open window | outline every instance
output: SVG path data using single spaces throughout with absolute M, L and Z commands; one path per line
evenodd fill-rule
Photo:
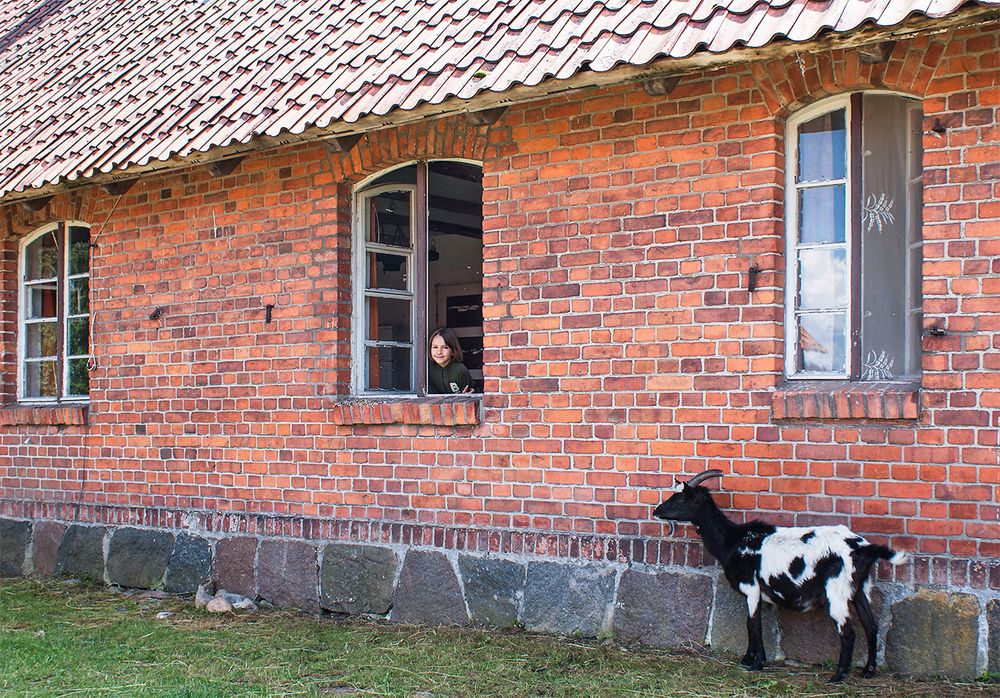
M 18 368 L 20 400 L 30 402 L 86 401 L 89 395 L 90 333 L 89 288 L 90 233 L 87 225 L 60 222 L 40 229 L 22 241 L 19 253 L 19 357 Z
M 788 146 L 786 208 L 788 287 L 786 295 L 786 372 L 789 378 L 838 379 L 881 381 L 915 378 L 920 372 L 920 337 L 921 333 L 922 113 L 919 101 L 887 93 L 859 93 L 827 100 L 802 111 L 789 120 L 786 142 Z
M 429 333 L 440 327 L 449 327 L 457 334 L 476 392 L 482 392 L 482 269 L 483 251 L 482 170 L 478 165 L 453 161 L 418 162 L 384 173 L 357 191 L 355 203 L 354 328 L 353 387 L 355 393 L 425 394 L 427 390 L 427 340 Z

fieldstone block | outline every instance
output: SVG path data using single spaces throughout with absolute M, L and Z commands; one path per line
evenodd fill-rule
M 778 608 L 778 622 L 781 633 L 781 646 L 786 659 L 805 664 L 835 663 L 839 657 L 840 647 L 839 635 L 833 621 L 825 610 L 815 610 L 805 613 Z M 867 640 L 862 626 L 853 613 L 852 620 L 856 635 L 853 662 L 854 666 L 864 666 L 867 659 Z M 883 602 L 883 596 L 879 590 L 873 589 L 871 595 L 871 607 L 876 620 L 880 618 Z
M 987 606 L 988 644 L 987 671 L 991 673 L 1000 673 L 1000 598 L 989 602 Z
M 32 527 L 31 523 L 27 521 L 19 521 L 7 519 L 0 519 L 0 577 L 18 577 L 23 575 L 25 571 L 25 566 Z
M 217 543 L 213 574 L 213 579 L 218 589 L 223 589 L 254 599 L 257 593 L 257 583 L 255 568 L 258 541 L 254 538 L 246 537 L 222 539 Z
M 42 577 L 50 577 L 56 574 L 58 553 L 59 547 L 66 529 L 66 525 L 53 521 L 38 521 L 34 523 L 32 535 L 32 570 L 34 575 Z
M 513 626 L 517 622 L 519 604 L 525 584 L 526 566 L 507 560 L 460 555 L 459 560 L 459 568 L 463 581 L 465 596 L 473 622 L 480 624 L 498 627 Z
M 174 543 L 174 534 L 164 531 L 130 528 L 120 528 L 112 532 L 106 563 L 107 576 L 110 582 L 124 587 L 147 589 L 157 588 L 161 585 Z
M 412 550 L 406 554 L 395 592 L 391 620 L 411 624 L 444 625 L 464 624 L 470 622 L 457 576 L 449 560 L 440 552 Z
M 720 576 L 716 587 L 710 644 L 713 649 L 741 656 L 745 654 L 748 644 L 746 624 L 747 616 L 747 605 L 743 595 L 732 589 L 724 578 Z M 766 656 L 768 660 L 781 660 L 785 657 L 778 646 L 777 633 L 777 615 L 772 604 L 762 602 L 762 631 Z
M 708 576 L 672 573 L 649 574 L 630 569 L 625 571 L 620 582 L 613 617 L 613 630 L 618 637 L 626 641 L 636 641 L 656 647 L 667 647 L 687 643 L 705 643 L 712 598 L 712 581 Z
M 344 544 L 330 544 L 325 547 L 320 574 L 320 606 L 335 613 L 356 614 L 386 614 L 393 606 L 393 585 L 395 580 L 397 561 L 395 553 L 389 548 Z
M 258 577 L 259 595 L 277 607 L 293 607 L 312 612 L 320 611 L 318 595 L 318 570 L 317 549 L 309 543 L 299 541 L 265 540 L 261 542 L 258 558 Z
M 891 671 L 916 677 L 944 676 L 951 678 L 971 679 L 976 677 L 979 621 L 979 604 L 974 596 L 966 594 L 948 594 L 936 591 L 923 590 L 894 604 L 891 609 L 891 620 L 886 639 L 886 662 Z
M 181 533 L 176 538 L 167 568 L 163 587 L 165 591 L 172 593 L 194 593 L 199 585 L 209 580 L 211 576 L 211 550 L 209 541 L 203 538 L 185 533 Z
M 56 573 L 65 576 L 76 577 L 104 583 L 104 540 L 107 529 L 97 526 L 70 525 L 66 530 L 60 543 L 57 555 Z
M 528 630 L 559 634 L 592 637 L 602 633 L 607 612 L 613 600 L 615 571 L 609 568 L 573 565 L 553 562 L 529 563 L 527 573 L 522 614 L 522 621 Z

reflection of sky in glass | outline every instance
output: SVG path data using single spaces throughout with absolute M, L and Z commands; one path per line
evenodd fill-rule
M 845 185 L 813 187 L 799 190 L 799 243 L 806 244 L 844 242 L 846 233 L 845 212 Z
M 799 317 L 800 327 L 798 347 L 798 363 L 801 371 L 810 372 L 837 373 L 846 373 L 846 313 L 829 313 L 827 314 L 803 315 Z
M 846 250 L 841 247 L 831 249 L 805 249 L 798 252 L 798 270 L 799 274 L 798 285 L 798 309 L 842 308 L 846 306 L 848 297 L 847 280 Z
M 841 109 L 820 116 L 801 125 L 798 130 L 798 182 L 822 181 L 845 178 L 846 174 L 845 144 L 846 146 L 845 111 Z

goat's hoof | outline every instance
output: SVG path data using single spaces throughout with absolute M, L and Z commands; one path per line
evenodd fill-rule
M 759 672 L 763 671 L 764 665 L 762 662 L 754 662 L 747 667 L 747 670 L 753 672 Z
M 875 668 L 866 668 L 861 672 L 862 677 L 867 679 L 875 677 Z
M 833 675 L 828 681 L 828 683 L 839 683 L 843 681 L 845 677 L 845 673 L 839 671 Z
M 740 663 L 744 666 L 749 666 L 753 664 L 754 660 L 753 656 L 749 653 L 747 653 L 740 659 Z

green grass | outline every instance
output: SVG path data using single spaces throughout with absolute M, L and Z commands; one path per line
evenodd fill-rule
M 885 674 L 867 682 L 854 675 L 845 685 L 831 688 L 824 682 L 830 671 L 773 665 L 760 674 L 749 674 L 735 663 L 700 651 L 630 650 L 608 642 L 566 640 L 520 632 L 415 628 L 361 620 L 306 617 L 282 610 L 239 615 L 214 616 L 195 609 L 190 599 L 157 600 L 119 594 L 109 590 L 30 580 L 0 581 L 0 696 L 243 696 L 247 695 L 386 696 L 643 696 L 865 696 L 894 697 L 986 695 L 997 687 L 986 683 L 906 682 Z M 155 619 L 158 611 L 174 612 L 167 620 Z

